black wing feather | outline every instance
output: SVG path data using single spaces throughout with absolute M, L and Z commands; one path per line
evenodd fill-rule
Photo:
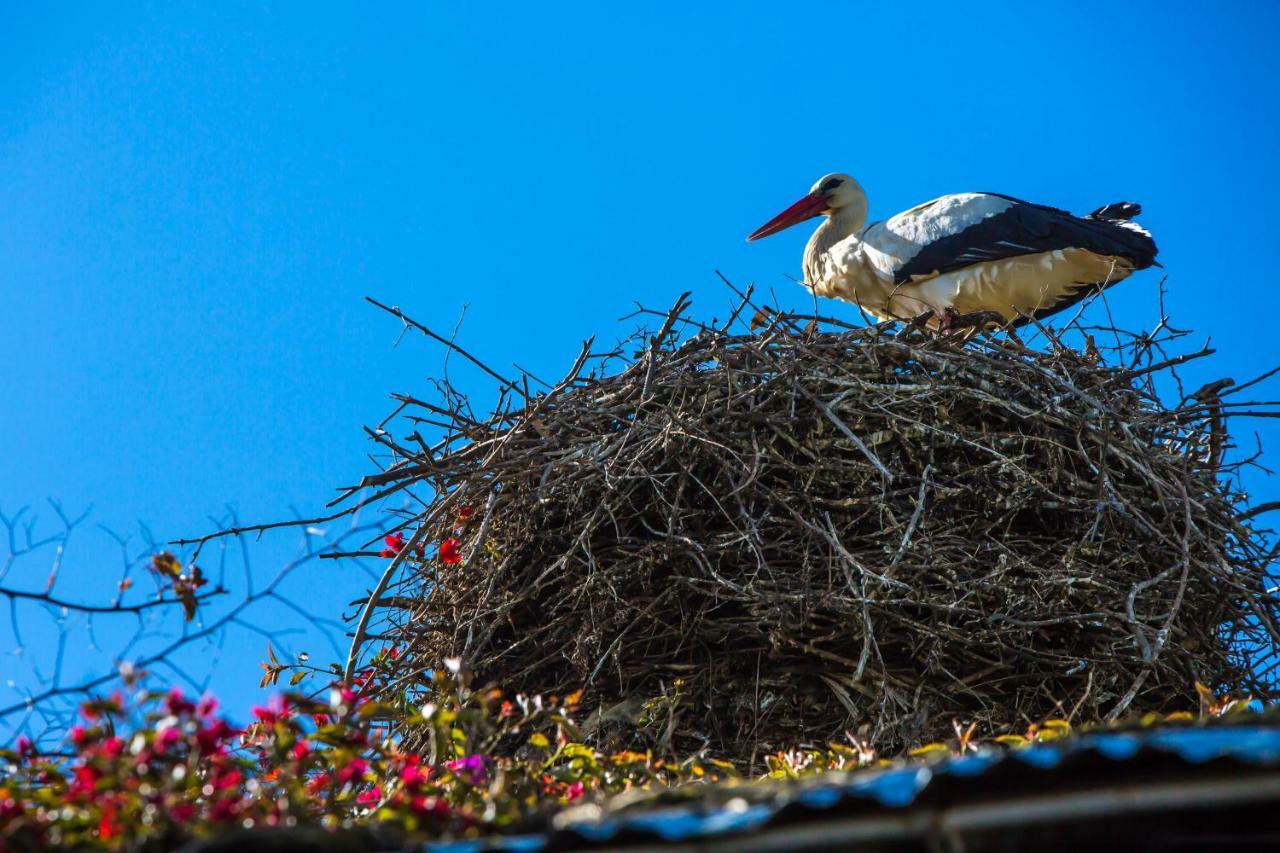
M 974 264 L 1024 255 L 1071 248 L 1085 249 L 1098 254 L 1125 257 L 1138 269 L 1149 267 L 1155 262 L 1157 248 L 1150 236 L 1120 224 L 1115 220 L 1131 218 L 1141 208 L 1131 203 L 1120 203 L 1101 208 L 1089 217 L 1077 217 L 1064 210 L 1031 203 L 999 194 L 989 193 L 1014 202 L 1008 209 L 927 245 L 895 272 L 895 284 L 909 283 L 915 276 L 939 275 Z

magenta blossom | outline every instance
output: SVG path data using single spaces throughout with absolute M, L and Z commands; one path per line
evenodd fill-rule
M 447 762 L 447 768 L 473 785 L 483 785 L 487 780 L 489 770 L 493 763 L 493 759 L 488 756 L 477 754 L 473 754 Z
M 274 725 L 277 721 L 288 720 L 289 714 L 284 696 L 277 694 L 271 697 L 266 707 L 256 706 L 252 708 L 253 715 L 266 725 Z

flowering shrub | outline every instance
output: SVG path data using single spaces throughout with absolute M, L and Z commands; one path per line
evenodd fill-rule
M 83 845 L 126 849 L 151 841 L 165 846 L 233 827 L 316 825 L 331 829 L 373 822 L 411 837 L 497 832 L 540 809 L 572 802 L 587 795 L 732 775 L 730 765 L 695 759 L 672 764 L 645 752 L 602 754 L 584 745 L 573 718 L 576 696 L 562 701 L 471 690 L 457 665 L 435 672 L 429 702 L 411 707 L 406 700 L 382 702 L 364 698 L 375 672 L 362 673 L 360 687 L 335 686 L 325 699 L 287 692 L 252 710 L 252 720 L 242 727 L 219 715 L 213 699 L 190 700 L 179 691 L 152 692 L 130 677 L 125 690 L 82 706 L 82 722 L 68 732 L 69 753 L 44 757 L 25 737 L 0 754 L 0 849 L 21 850 Z M 386 736 L 386 722 L 394 716 L 407 718 L 425 748 L 412 752 Z
M 126 675 L 124 690 L 82 705 L 82 722 L 69 729 L 65 754 L 41 755 L 26 737 L 0 753 L 0 850 L 34 850 L 65 846 L 129 849 L 145 845 L 165 847 L 232 828 L 313 826 L 333 830 L 371 824 L 409 839 L 500 832 L 537 813 L 587 797 L 694 782 L 739 781 L 731 765 L 699 756 L 674 763 L 645 752 L 602 753 L 585 745 L 572 717 L 579 698 L 504 697 L 498 690 L 472 690 L 457 662 L 434 673 L 428 701 L 410 706 L 407 697 L 388 702 L 366 699 L 379 676 L 377 666 L 363 673 L 358 686 L 335 685 L 324 698 L 284 692 L 252 710 L 252 719 L 242 727 L 219 715 L 213 698 L 190 699 L 177 689 L 162 693 L 142 689 L 140 676 Z M 850 770 L 884 762 L 865 740 L 850 732 L 846 743 L 781 752 L 768 758 L 766 779 L 791 779 L 833 770 Z M 1012 746 L 1061 737 L 1072 732 L 1067 721 L 1052 720 L 994 740 Z M 922 760 L 974 750 L 974 727 L 956 724 L 954 742 L 924 746 L 911 754 Z M 1202 718 L 1248 711 L 1248 700 L 1232 702 L 1203 688 Z M 406 717 L 421 749 L 410 750 L 386 735 L 388 720 Z M 1189 713 L 1143 720 L 1144 724 L 1194 718 Z M 384 666 L 396 656 L 389 648 L 377 660 Z

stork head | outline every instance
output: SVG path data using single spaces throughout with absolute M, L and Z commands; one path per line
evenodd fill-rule
M 809 193 L 770 220 L 747 237 L 749 242 L 771 235 L 804 221 L 822 215 L 853 214 L 860 223 L 865 220 L 867 205 L 866 196 L 861 186 L 851 176 L 841 173 L 832 173 L 822 177 L 814 184 Z

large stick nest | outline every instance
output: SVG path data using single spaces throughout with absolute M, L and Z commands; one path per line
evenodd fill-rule
M 443 407 L 401 398 L 425 423 L 442 422 L 448 433 L 436 447 L 385 439 L 398 458 L 364 485 L 428 484 L 435 497 L 405 521 L 429 547 L 379 600 L 380 636 L 399 645 L 405 674 L 460 656 L 482 681 L 531 694 L 585 689 L 589 737 L 642 739 L 681 750 L 704 747 L 745 765 L 772 750 L 860 730 L 884 751 L 948 735 L 956 718 L 1000 729 L 1062 715 L 1087 720 L 1194 707 L 1194 682 L 1256 696 L 1274 693 L 1278 601 L 1266 588 L 1271 555 L 1223 461 L 1231 403 L 1221 383 L 1166 406 L 1153 381 L 1192 356 L 1164 359 L 1150 336 L 1137 339 L 1131 366 L 1109 366 L 1091 345 L 1074 350 L 1044 329 L 1035 348 L 1010 334 L 964 341 L 779 315 L 764 319 L 763 329 L 695 324 L 681 302 L 656 336 L 636 338 L 587 375 L 588 349 L 565 380 L 539 395 L 509 384 L 507 402 L 491 418 L 475 418 L 459 396 Z M 431 545 L 457 537 L 463 562 L 448 566 Z

